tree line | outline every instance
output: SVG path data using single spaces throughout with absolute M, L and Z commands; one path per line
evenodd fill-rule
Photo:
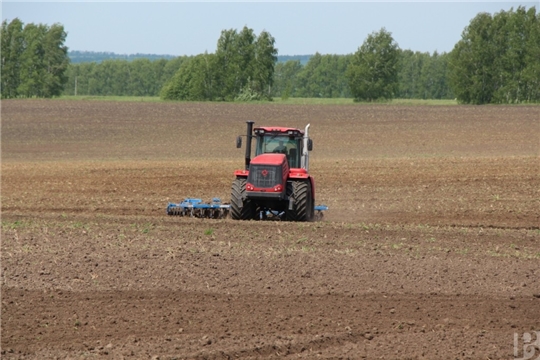
M 152 61 L 142 58 L 131 61 L 123 60 L 106 60 L 100 63 L 90 62 L 70 65 L 66 71 L 67 81 L 64 87 L 63 95 L 121 96 L 158 96 L 165 83 L 173 77 L 183 63 L 189 60 L 189 57 L 178 57 L 170 60 L 163 59 Z
M 92 62 L 100 63 L 107 60 L 124 60 L 131 61 L 139 59 L 147 59 L 152 61 L 164 59 L 167 60 L 172 60 L 178 56 L 167 54 L 147 54 L 143 53 L 129 54 L 119 54 L 112 52 L 81 51 L 78 50 L 68 50 L 68 56 L 72 64 Z M 299 60 L 304 66 L 312 55 L 277 55 L 277 62 L 284 62 L 290 60 Z
M 68 55 L 72 64 L 79 63 L 95 62 L 100 63 L 104 61 L 113 59 L 122 60 L 132 61 L 138 59 L 147 59 L 153 61 L 162 59 L 171 60 L 177 57 L 173 55 L 144 54 L 140 53 L 134 54 L 118 54 L 111 52 L 104 52 L 82 51 L 68 51 Z
M 364 42 L 355 53 L 346 55 L 325 55 L 317 53 L 307 58 L 277 62 L 277 51 L 274 38 L 266 30 L 257 35 L 246 26 L 240 31 L 232 29 L 222 31 L 214 53 L 151 60 L 146 58 L 104 60 L 100 63 L 68 63 L 64 43 L 66 34 L 58 23 L 50 27 L 30 24 L 25 26 L 17 19 L 8 24 L 4 21 L 2 25 L 2 98 L 17 97 L 72 95 L 103 95 L 156 96 L 169 100 L 226 101 L 299 97 L 343 97 L 363 101 L 398 98 L 421 99 L 444 99 L 457 98 L 461 104 L 540 102 L 540 17 L 535 8 L 519 8 L 493 14 L 479 13 L 463 31 L 461 39 L 449 53 L 423 53 L 400 49 L 386 28 L 368 35 Z
M 64 95 L 127 96 L 161 96 L 165 99 L 198 100 L 246 100 L 272 97 L 345 98 L 353 98 L 347 71 L 356 55 L 325 55 L 317 53 L 309 57 L 303 56 L 301 60 L 290 60 L 278 62 L 274 65 L 271 83 L 267 84 L 270 89 L 266 94 L 253 92 L 253 88 L 260 90 L 266 86 L 255 86 L 252 81 L 248 84 L 246 79 L 252 79 L 254 73 L 240 74 L 241 65 L 229 70 L 229 82 L 238 81 L 239 86 L 224 86 L 226 68 L 217 63 L 217 57 L 227 58 L 223 46 L 214 54 L 206 54 L 179 57 L 169 60 L 162 59 L 153 61 L 141 58 L 130 61 L 117 59 L 105 60 L 100 63 L 83 63 L 70 65 L 67 72 L 68 80 L 65 87 Z M 448 54 L 414 52 L 396 48 L 392 55 L 395 61 L 393 66 L 397 75 L 397 86 L 392 88 L 392 97 L 414 99 L 450 99 L 454 97 L 447 80 L 448 72 Z M 221 93 L 209 89 L 211 85 L 218 86 L 218 70 L 225 72 L 221 75 Z M 384 29 L 377 33 L 370 34 L 369 41 L 377 41 L 376 35 L 391 36 Z M 243 53 L 229 48 L 231 55 Z M 356 54 L 358 61 L 366 55 Z M 270 72 L 271 59 L 266 63 Z M 229 61 L 234 61 L 234 57 L 228 56 Z M 254 71 L 248 67 L 244 67 L 249 71 Z M 390 99 L 390 93 L 385 96 Z

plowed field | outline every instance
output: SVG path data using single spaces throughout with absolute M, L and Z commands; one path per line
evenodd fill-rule
M 338 358 L 512 359 L 525 357 L 523 348 L 535 340 L 540 323 L 540 106 L 450 106 L 233 104 L 10 100 L 1 102 L 2 139 L 1 352 L 2 359 L 93 358 L 175 359 Z M 257 125 L 279 125 L 303 128 L 309 122 L 314 143 L 309 170 L 315 178 L 317 203 L 330 206 L 322 221 L 306 223 L 218 220 L 170 217 L 165 214 L 166 203 L 189 197 L 229 199 L 234 170 L 243 167 L 244 151 L 235 148 L 235 136 L 244 134 L 246 120 L 255 120 Z

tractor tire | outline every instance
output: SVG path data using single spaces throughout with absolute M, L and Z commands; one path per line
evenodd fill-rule
M 245 196 L 247 179 L 239 177 L 234 180 L 232 185 L 231 200 L 231 204 L 230 208 L 231 218 L 235 220 L 247 220 L 254 219 L 256 214 L 255 209 L 254 203 L 249 199 L 244 199 Z
M 287 189 L 288 195 L 294 197 L 294 207 L 291 211 L 287 208 L 285 212 L 285 220 L 290 221 L 312 221 L 314 216 L 314 203 L 312 197 L 311 185 L 309 181 L 292 181 L 288 183 L 288 187 Z

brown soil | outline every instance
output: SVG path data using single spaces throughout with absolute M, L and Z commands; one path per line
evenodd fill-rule
M 540 106 L 410 106 L 366 105 L 342 106 L 10 100 L 2 102 L 1 358 L 10 359 L 79 358 L 229 359 L 276 358 L 343 358 L 514 359 L 514 336 L 540 330 Z M 316 181 L 317 202 L 330 206 L 321 222 L 301 223 L 218 220 L 170 217 L 165 214 L 166 203 L 189 197 L 228 199 L 234 170 L 243 166 L 243 151 L 235 148 L 234 138 L 245 133 L 245 120 L 255 120 L 258 125 L 310 126 L 314 145 L 310 165 Z

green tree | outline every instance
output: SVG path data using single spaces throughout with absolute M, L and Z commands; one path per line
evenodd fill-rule
M 347 54 L 349 55 L 333 56 L 337 57 L 337 74 L 335 79 L 336 85 L 336 90 L 335 95 L 341 97 L 347 98 L 351 97 L 351 93 L 349 83 L 347 76 L 347 70 L 353 58 L 353 54 Z
M 213 71 L 215 68 L 216 58 L 214 54 L 206 54 L 198 55 L 183 63 L 178 71 L 163 88 L 160 95 L 163 100 L 178 100 L 201 101 L 214 99 L 214 89 L 215 75 Z
M 380 31 L 370 34 L 355 54 L 347 70 L 347 75 L 349 82 L 351 93 L 356 101 L 372 101 L 380 99 L 392 99 L 397 91 L 398 87 L 397 68 L 399 56 L 399 47 L 392 37 L 391 33 L 382 28 Z
M 94 69 L 98 64 L 91 62 L 86 63 L 70 64 L 66 72 L 68 80 L 64 88 L 63 95 L 89 95 L 89 82 L 91 78 L 91 74 L 93 74 L 95 70 Z
M 239 65 L 238 36 L 237 31 L 233 29 L 222 30 L 220 38 L 218 40 L 216 52 L 217 69 L 216 74 L 217 95 L 220 100 L 233 100 L 235 95 L 238 94 L 241 88 L 239 85 L 238 75 L 241 70 Z
M 166 62 L 164 67 L 163 70 L 160 80 L 161 85 L 160 88 L 171 79 L 178 70 L 182 64 L 183 63 L 191 58 L 192 57 L 184 56 L 179 56 Z M 156 92 L 159 93 L 159 91 Z
M 272 88 L 272 96 L 281 96 L 284 100 L 292 96 L 296 96 L 296 93 L 298 85 L 297 77 L 303 68 L 299 60 L 288 60 L 288 61 L 275 64 L 274 80 L 274 84 Z
M 234 87 L 233 95 L 236 96 L 247 86 L 251 89 L 251 80 L 253 79 L 255 63 L 255 41 L 256 37 L 253 30 L 245 26 L 237 36 L 235 43 L 236 43 L 236 63 L 233 69 L 235 69 L 234 80 Z
M 2 70 L 2 98 L 21 96 L 26 97 L 51 97 L 60 95 L 67 80 L 65 72 L 69 63 L 67 48 L 63 45 L 67 35 L 62 26 L 57 23 L 50 27 L 42 24 L 36 25 L 31 23 L 23 27 L 21 20 L 15 19 L 9 25 L 4 21 L 2 25 Z
M 21 65 L 20 69 L 20 83 L 16 91 L 24 97 L 43 97 L 44 67 L 44 36 L 46 32 L 46 26 L 41 24 L 37 25 L 31 23 L 26 25 L 23 30 L 23 44 L 24 49 L 20 58 Z
M 66 71 L 69 63 L 68 50 L 67 46 L 64 45 L 67 35 L 62 25 L 58 24 L 54 24 L 44 33 L 43 41 L 44 55 L 43 53 L 44 78 L 43 83 L 42 96 L 49 98 L 54 96 L 58 96 L 62 93 L 63 88 L 67 81 Z
M 540 21 L 534 7 L 527 11 L 522 6 L 516 10 L 502 11 L 493 15 L 482 13 L 478 14 L 463 31 L 461 40 L 456 44 L 450 55 L 450 82 L 453 90 L 458 100 L 463 103 L 477 104 L 496 103 L 516 103 L 524 101 L 539 101 L 540 65 L 539 67 L 540 44 L 538 33 Z
M 536 13 L 536 8 L 532 7 L 527 12 L 525 18 L 526 26 L 525 30 L 528 35 L 526 44 L 524 57 L 525 59 L 525 67 L 522 72 L 523 88 L 523 94 L 522 99 L 527 102 L 540 101 L 540 18 L 540 12 Z
M 428 99 L 436 99 L 451 98 L 452 96 L 447 80 L 447 64 L 448 55 L 444 54 L 440 55 L 436 50 L 432 55 L 426 54 L 420 74 L 420 81 L 419 92 L 415 98 Z
M 127 61 L 119 60 L 113 60 L 112 64 L 111 72 L 110 76 L 112 77 L 110 87 L 110 91 L 111 95 L 120 96 L 134 96 L 133 91 L 134 87 L 132 83 L 132 64 Z
M 451 53 L 451 74 L 450 80 L 458 101 L 465 103 L 479 104 L 490 103 L 493 96 L 494 87 L 493 82 L 494 63 L 496 54 L 492 41 L 491 32 L 493 31 L 491 15 L 486 13 L 481 13 L 476 16 L 462 34 L 462 39 L 455 46 Z
M 151 96 L 153 89 L 153 84 L 156 77 L 155 76 L 154 69 L 150 60 L 146 59 L 137 59 L 129 63 L 130 67 L 130 94 L 133 96 Z
M 0 57 L 1 89 L 1 98 L 13 98 L 18 96 L 18 88 L 20 84 L 21 57 L 24 47 L 23 24 L 17 17 L 8 24 L 5 19 L 2 23 L 2 27 L 0 31 L 1 51 Z
M 163 59 L 159 59 L 151 62 L 152 72 L 152 79 L 151 86 L 149 90 L 149 94 L 153 94 L 151 96 L 159 95 L 160 91 L 163 86 L 162 80 L 164 75 L 165 68 L 169 60 Z
M 255 93 L 267 99 L 271 99 L 271 94 L 274 77 L 275 66 L 277 59 L 277 54 L 278 50 L 275 47 L 275 39 L 267 31 L 262 31 L 255 43 L 255 55 L 253 69 L 252 87 Z
M 416 51 L 416 52 L 409 50 L 402 50 L 400 54 L 398 66 L 398 88 L 397 97 L 407 99 L 416 98 L 420 98 L 422 91 L 421 76 L 423 67 L 429 54 Z
M 269 33 L 263 31 L 259 37 L 255 36 L 252 29 L 246 27 L 239 33 L 233 29 L 222 31 L 217 43 L 216 54 L 198 55 L 187 63 L 183 63 L 176 74 L 166 83 L 161 93 L 162 98 L 169 99 L 194 100 L 216 100 L 227 101 L 269 98 L 272 84 L 277 51 L 274 46 L 275 40 Z
M 300 97 L 312 97 L 316 98 L 323 97 L 324 88 L 326 87 L 327 78 L 322 76 L 324 71 L 322 61 L 323 57 L 320 53 L 316 52 L 309 60 L 298 75 L 299 89 L 297 95 Z
M 309 60 L 297 76 L 297 82 L 298 86 L 294 96 L 305 97 L 316 97 L 327 98 L 346 97 L 350 96 L 347 78 L 346 77 L 346 70 L 351 60 L 352 55 L 322 55 L 316 52 Z

